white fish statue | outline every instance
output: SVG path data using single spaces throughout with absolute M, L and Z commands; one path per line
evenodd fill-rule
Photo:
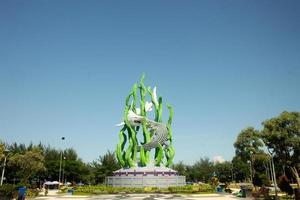
M 141 121 L 143 117 L 139 115 L 142 113 L 141 112 L 140 108 L 136 108 L 136 113 L 132 110 L 130 109 L 128 113 L 128 120 L 131 126 L 135 126 L 133 127 L 139 126 L 141 125 Z M 148 112 L 152 111 L 152 106 L 153 106 L 152 102 L 150 102 L 146 101 L 145 106 L 145 111 Z M 126 123 L 122 122 L 116 125 L 117 126 L 122 126 Z
M 128 115 L 128 120 L 131 125 L 135 127 L 140 125 L 141 124 L 136 122 L 141 120 L 143 117 L 139 115 L 141 115 L 141 110 L 140 108 L 136 108 L 136 112 L 135 112 L 131 109 L 129 110 Z M 152 111 L 153 104 L 154 102 L 155 106 L 158 106 L 159 103 L 158 103 L 156 91 L 156 85 L 153 89 L 153 103 L 151 102 L 146 101 L 145 104 L 145 111 L 148 112 Z M 116 125 L 117 126 L 122 126 L 126 123 L 122 122 Z M 133 101 L 131 104 L 131 108 L 133 103 Z

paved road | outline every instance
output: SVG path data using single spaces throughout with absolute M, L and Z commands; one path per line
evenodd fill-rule
M 38 200 L 72 200 L 70 199 L 79 200 L 121 200 L 125 199 L 134 200 L 172 200 L 170 199 L 179 200 L 198 200 L 196 199 L 205 200 L 235 200 L 239 199 L 242 200 L 246 200 L 244 197 L 243 199 L 235 197 L 231 195 L 221 194 L 206 194 L 188 195 L 166 194 L 136 194 L 108 195 L 86 196 L 69 195 L 65 195 L 49 194 L 51 195 L 35 198 Z

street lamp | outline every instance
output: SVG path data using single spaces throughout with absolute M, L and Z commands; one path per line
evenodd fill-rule
M 2 172 L 0 185 L 2 186 L 4 178 L 5 169 L 7 157 L 7 155 L 9 151 L 8 150 L 4 150 L 4 160 Z
M 274 156 L 273 155 L 275 150 L 274 147 L 272 152 L 270 148 L 271 147 L 269 147 L 265 144 L 263 140 L 262 141 L 263 145 L 267 148 L 268 152 L 267 154 L 269 155 L 271 159 L 269 165 L 270 163 L 270 171 L 272 180 L 274 185 L 275 193 L 275 198 L 276 200 L 279 199 L 278 196 L 277 186 L 276 175 L 274 164 L 274 160 L 273 158 Z
M 64 155 L 63 159 L 63 163 L 62 172 L 62 183 L 63 183 L 67 182 L 65 180 L 65 162 L 66 158 Z
M 59 183 L 61 183 L 61 174 L 62 164 L 63 150 L 61 150 L 60 161 L 59 174 Z M 61 137 L 62 142 L 64 139 L 65 141 L 65 137 Z
M 233 167 L 233 163 L 231 163 L 231 172 L 232 184 L 234 181 L 234 176 Z
M 247 162 L 249 163 L 250 173 L 250 180 L 252 184 L 253 182 L 253 176 L 252 172 L 253 174 L 252 169 L 252 163 L 249 159 Z
M 250 166 L 249 165 L 250 169 L 250 180 L 252 184 L 253 182 L 253 170 L 254 172 L 253 167 L 253 158 L 252 160 L 253 153 L 254 152 L 250 151 L 250 160 L 246 161 L 248 162 Z
M 268 151 L 271 158 L 271 165 L 272 177 L 274 185 L 275 191 L 275 199 L 278 199 L 277 182 L 276 179 L 276 174 L 275 170 L 273 157 L 274 151 L 274 149 L 271 153 L 271 151 L 268 147 Z

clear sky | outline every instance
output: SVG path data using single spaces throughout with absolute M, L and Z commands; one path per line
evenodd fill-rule
M 260 129 L 263 120 L 276 116 L 283 111 L 300 111 L 300 1 L 254 0 L 250 1 L 212 0 L 179 1 L 175 0 L 153 1 L 125 1 L 33 0 L 21 1 L 0 1 L 0 139 L 6 142 L 35 143 L 41 142 L 59 148 L 73 147 L 84 161 L 92 161 L 109 150 L 114 150 L 118 140 L 118 128 L 113 126 L 122 119 L 125 98 L 130 91 L 134 82 L 138 81 L 142 73 L 146 73 L 146 84 L 152 86 L 157 85 L 159 94 L 174 107 L 174 117 L 173 132 L 176 151 L 175 161 L 183 160 L 187 163 L 192 163 L 202 157 L 212 158 L 218 155 L 230 160 L 234 154 L 233 144 L 239 132 L 248 126 L 253 126 Z M 64 142 L 60 141 L 61 136 L 67 137 Z M 164 119 L 168 116 L 165 108 Z

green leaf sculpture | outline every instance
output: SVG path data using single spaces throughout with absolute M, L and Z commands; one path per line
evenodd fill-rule
M 156 98 L 156 87 L 154 87 L 152 91 L 151 88 L 144 85 L 145 76 L 143 74 L 138 85 L 136 82 L 133 86 L 132 90 L 125 100 L 125 106 L 122 127 L 119 133 L 119 142 L 117 145 L 116 153 L 119 164 L 124 168 L 129 168 L 137 166 L 147 166 L 150 161 L 150 153 L 151 149 L 147 149 L 144 145 L 149 143 L 154 136 L 152 124 L 162 124 L 162 114 L 163 108 L 162 97 Z M 168 145 L 164 145 L 159 143 L 156 146 L 154 160 L 156 166 L 160 166 L 163 162 L 166 167 L 171 165 L 173 161 L 175 153 L 175 150 L 173 145 L 171 124 L 173 119 L 173 108 L 167 103 L 167 107 L 169 111 L 169 118 L 165 128 L 167 131 L 167 141 Z M 154 121 L 148 119 L 147 114 L 149 110 L 149 102 L 145 101 L 149 97 L 154 108 Z M 140 145 L 137 138 L 141 125 L 141 129 L 143 138 L 143 141 Z M 132 121 L 131 115 L 138 116 L 139 121 Z M 140 108 L 136 108 L 139 102 Z M 139 155 L 139 164 L 138 161 L 138 153 Z M 138 101 L 138 96 L 141 99 Z M 137 125 L 134 123 L 140 123 Z

